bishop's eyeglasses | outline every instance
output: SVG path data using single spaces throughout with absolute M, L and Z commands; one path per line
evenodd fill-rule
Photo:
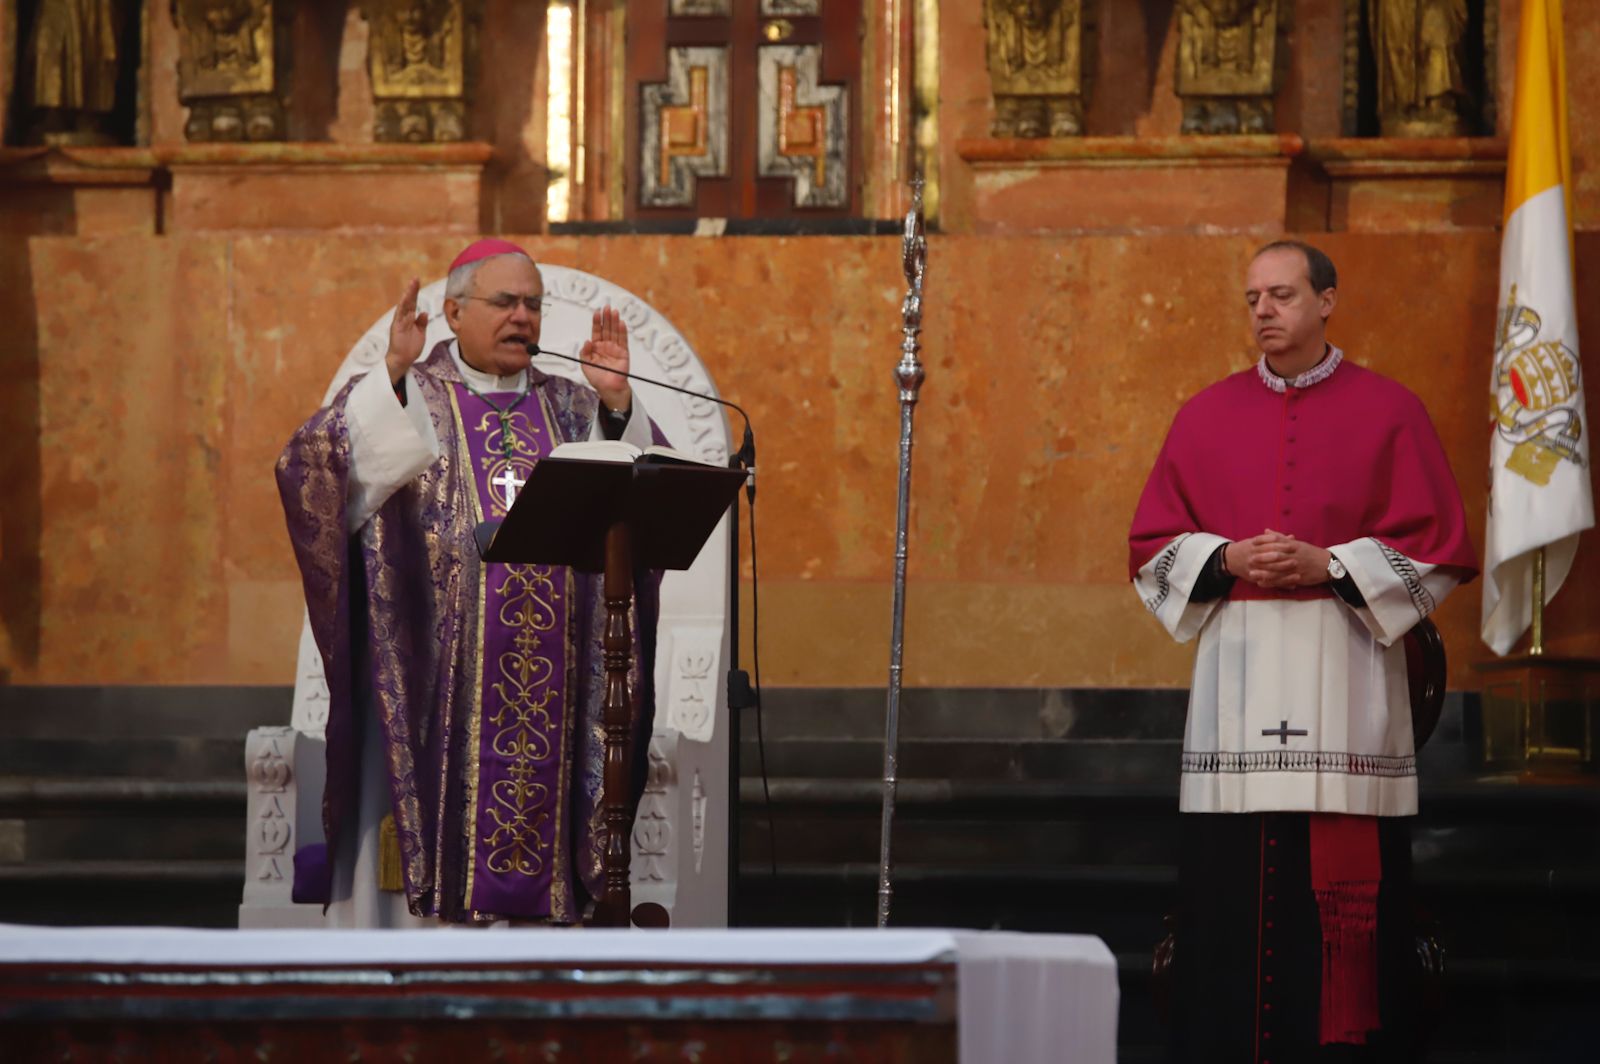
M 522 296 L 508 292 L 500 292 L 490 296 L 469 295 L 467 299 L 484 302 L 498 313 L 510 313 L 520 303 L 530 315 L 541 316 L 549 302 L 541 296 Z

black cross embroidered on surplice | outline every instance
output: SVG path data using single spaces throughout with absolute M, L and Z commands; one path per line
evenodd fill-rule
M 1291 736 L 1304 736 L 1308 734 L 1307 730 L 1289 729 L 1286 720 L 1282 720 L 1279 729 L 1262 729 L 1262 736 L 1276 736 L 1280 738 L 1280 745 L 1287 745 L 1287 739 Z

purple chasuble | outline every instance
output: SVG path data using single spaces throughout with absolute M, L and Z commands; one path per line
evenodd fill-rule
M 485 567 L 479 614 L 480 650 L 477 659 L 477 706 L 468 723 L 474 755 L 468 762 L 468 813 L 472 826 L 472 855 L 468 873 L 468 904 L 472 910 L 530 918 L 550 916 L 554 864 L 563 858 L 571 823 L 563 753 L 570 741 L 568 625 L 572 592 L 569 570 L 552 566 L 491 564 Z M 485 399 L 458 382 L 452 387 L 481 519 L 503 518 L 536 462 L 555 446 L 555 435 L 548 410 L 540 394 L 497 393 Z M 560 908 L 570 912 L 570 896 Z
M 509 414 L 505 428 L 488 402 L 466 389 L 445 341 L 414 367 L 408 401 L 424 403 L 440 443 L 439 459 L 396 492 L 354 533 L 346 527 L 352 445 L 344 408 L 354 380 L 295 432 L 276 465 L 278 485 L 330 691 L 323 821 L 327 843 L 301 847 L 295 854 L 295 900 L 329 902 L 335 863 L 354 859 L 363 732 L 375 727 L 383 758 L 409 911 L 465 924 L 512 918 L 575 924 L 602 883 L 604 612 L 600 579 L 559 567 L 483 564 L 472 535 L 480 520 L 502 516 L 536 461 L 559 443 L 590 438 L 599 402 L 581 384 L 529 370 L 530 393 L 511 409 L 516 393 L 491 396 Z M 631 802 L 643 788 L 654 703 L 652 681 L 659 575 L 635 572 Z

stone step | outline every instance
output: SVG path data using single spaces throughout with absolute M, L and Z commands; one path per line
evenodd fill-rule
M 245 848 L 243 805 L 238 806 L 237 815 L 216 816 L 172 814 L 155 818 L 144 816 L 59 816 L 19 821 L 0 821 L 12 838 L 0 855 L 0 862 L 74 861 L 89 857 L 104 861 L 190 859 L 226 860 L 242 854 Z
M 232 860 L 57 860 L 0 866 L 0 921 L 65 926 L 123 925 L 128 926 L 236 927 L 244 873 L 243 854 Z
M 929 738 L 1060 739 L 1097 739 L 1178 738 L 1182 735 L 1188 694 L 1178 689 L 905 688 L 900 696 L 899 735 L 905 741 Z M 766 739 L 813 738 L 883 740 L 887 691 L 877 688 L 769 688 L 763 692 L 761 722 Z M 757 721 L 753 708 L 741 716 L 741 736 L 756 737 Z
M 76 738 L 7 738 L 0 742 L 0 779 L 23 776 L 57 778 L 110 777 L 140 777 L 186 780 L 221 780 L 243 778 L 244 735 L 228 738 L 192 736 L 174 737 L 126 737 L 110 741 Z
M 117 816 L 135 810 L 150 816 L 178 810 L 190 815 L 243 816 L 247 791 L 242 768 L 237 779 L 176 780 L 141 778 L 72 778 L 28 777 L 0 779 L 0 816 L 99 815 Z
M 280 686 L 0 686 L 0 741 L 23 738 L 91 741 L 107 745 L 129 738 L 200 737 L 242 741 L 245 734 L 253 727 L 289 724 L 293 689 Z
M 242 860 L 247 786 L 242 777 L 235 780 L 180 780 L 137 778 L 0 778 L 0 866 L 60 862 L 164 860 Z
M 1039 739 L 924 739 L 903 741 L 896 750 L 898 779 L 969 779 L 1061 781 L 1084 783 L 1146 783 L 1174 779 L 1182 748 L 1179 740 Z M 782 739 L 766 743 L 766 767 L 769 778 L 797 777 L 881 779 L 883 765 L 882 740 L 850 739 Z M 761 753 L 754 738 L 741 740 L 741 771 L 748 777 L 760 775 Z

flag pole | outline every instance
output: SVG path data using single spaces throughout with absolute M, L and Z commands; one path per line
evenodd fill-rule
M 1544 655 L 1543 628 L 1545 596 L 1545 547 L 1540 547 L 1534 552 L 1532 574 L 1532 608 L 1530 656 L 1538 657 Z

